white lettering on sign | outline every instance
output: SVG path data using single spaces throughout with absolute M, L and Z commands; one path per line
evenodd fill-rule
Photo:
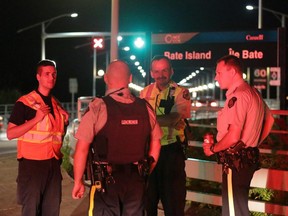
M 254 72 L 254 76 L 253 81 L 254 87 L 260 90 L 262 89 L 266 89 L 267 77 L 267 70 L 264 68 L 260 69 L 255 69 Z
M 121 125 L 138 125 L 138 120 L 121 120 Z
M 235 51 L 231 48 L 228 49 L 229 55 L 233 55 L 239 58 L 240 58 L 240 53 L 236 51 Z
M 183 60 L 183 53 L 177 52 L 173 52 L 166 51 L 164 52 L 164 56 L 165 56 L 172 60 Z
M 254 71 L 254 75 L 256 78 L 260 77 L 265 78 L 267 76 L 267 72 L 266 69 L 255 69 Z
M 239 58 L 246 59 L 263 59 L 264 57 L 264 53 L 261 51 L 256 50 L 252 51 L 246 50 L 242 50 L 241 52 L 233 50 L 234 49 L 230 48 L 228 49 L 229 55 L 234 55 Z M 242 53 L 242 57 L 241 55 Z
M 180 34 L 172 35 L 174 34 L 168 34 L 164 37 L 166 38 L 164 39 L 167 44 L 180 43 L 181 43 L 181 39 Z
M 246 35 L 246 40 L 249 41 L 253 40 L 254 42 L 256 40 L 261 41 L 259 40 L 264 40 L 264 35 L 262 34 L 261 34 L 254 36 L 250 35 Z
M 191 60 L 192 59 L 211 59 L 211 51 L 205 52 L 207 53 L 203 52 L 194 52 L 196 51 L 190 52 L 186 51 L 185 54 L 185 59 Z
M 242 53 L 242 58 L 245 59 L 262 59 L 263 57 L 263 52 L 255 50 L 253 51 L 243 50 Z
M 189 51 L 185 51 L 184 54 L 180 52 L 176 52 L 164 51 L 164 56 L 168 57 L 171 60 L 196 60 L 211 59 L 212 57 L 212 51 L 210 50 L 207 52 L 203 52 Z

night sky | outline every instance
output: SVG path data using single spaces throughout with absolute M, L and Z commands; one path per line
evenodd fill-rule
M 37 86 L 35 75 L 35 66 L 41 57 L 41 26 L 17 34 L 17 30 L 62 14 L 76 12 L 80 15 L 77 19 L 62 18 L 54 22 L 46 29 L 46 33 L 61 32 L 109 32 L 111 21 L 111 0 L 15 0 L 0 0 L 0 23 L 1 65 L 0 90 L 17 90 L 23 94 L 29 92 Z M 249 4 L 257 5 L 259 0 L 220 0 L 216 1 L 206 0 L 159 0 L 155 1 L 145 0 L 119 0 L 119 32 L 151 32 L 155 33 L 168 32 L 225 31 L 248 30 L 257 29 L 258 17 L 257 11 L 247 11 L 244 5 Z M 78 92 L 75 97 L 92 95 L 92 79 L 93 51 L 90 45 L 91 38 L 68 38 L 63 39 L 46 39 L 46 58 L 57 61 L 58 75 L 56 87 L 53 93 L 58 97 L 60 101 L 68 102 L 72 99 L 68 89 L 69 78 L 78 78 Z M 263 0 L 263 6 L 273 10 L 288 14 L 288 0 Z M 281 23 L 273 14 L 263 11 L 263 29 L 275 28 L 280 27 Z M 99 55 L 97 59 L 99 66 L 105 68 L 105 51 L 98 51 Z M 97 80 L 97 91 L 99 95 L 104 94 L 103 80 Z M 288 25 L 288 19 L 285 24 Z

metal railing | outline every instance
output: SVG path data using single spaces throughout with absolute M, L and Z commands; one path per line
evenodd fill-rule
M 0 104 L 0 116 L 2 116 L 4 120 L 4 126 L 6 126 L 9 118 L 14 106 L 14 104 Z M 61 103 L 61 105 L 69 112 L 70 116 L 70 123 L 75 117 L 76 119 L 77 113 L 77 103 L 74 103 L 73 107 L 72 108 L 72 103 L 68 102 L 66 103 Z
M 186 162 L 186 173 L 188 178 L 211 181 L 221 183 L 222 181 L 222 169 L 220 165 L 212 161 L 200 160 L 193 158 L 189 158 Z M 256 172 L 251 183 L 251 187 L 267 188 L 270 189 L 288 192 L 288 171 L 284 170 L 266 169 L 262 169 Z M 271 214 L 279 214 L 288 215 L 288 205 L 280 205 L 262 201 L 249 200 L 249 207 L 251 211 L 263 212 Z M 221 206 L 222 204 L 221 196 L 216 194 L 190 191 L 188 189 L 187 193 L 186 200 Z M 222 108 L 218 107 L 214 108 L 210 107 L 202 107 L 200 108 L 192 107 L 191 114 L 191 120 L 197 120 L 197 118 L 206 118 L 211 119 L 217 117 L 217 112 Z M 14 104 L 2 104 L 0 107 L 0 115 L 4 117 L 4 125 L 7 121 L 13 108 Z M 283 118 L 287 128 L 287 124 L 288 110 L 271 110 L 275 118 Z M 77 111 L 76 107 L 72 107 L 71 103 L 62 103 L 62 106 L 70 112 L 70 117 L 75 118 L 77 117 Z M 194 123 L 190 121 L 189 125 L 192 127 L 211 128 L 216 128 L 216 124 L 212 124 Z M 287 135 L 288 133 L 287 129 L 273 129 L 271 133 L 282 135 Z M 202 144 L 201 142 L 189 141 L 190 146 L 201 148 Z M 271 154 L 273 152 L 268 149 L 260 149 L 261 153 Z M 274 154 L 281 154 L 288 155 L 287 151 L 277 150 Z M 71 113 L 73 109 L 75 113 Z M 276 180 L 278 183 L 274 184 Z M 72 122 L 72 118 L 70 122 Z
M 286 193 L 288 192 L 288 170 L 262 168 L 255 172 L 250 186 L 258 188 L 274 190 Z M 222 181 L 222 166 L 213 161 L 193 158 L 189 158 L 186 162 L 186 174 L 188 178 L 199 180 L 204 180 L 212 182 L 221 183 Z M 288 215 L 288 205 L 287 201 L 283 200 L 283 204 L 279 204 L 268 201 L 263 201 L 249 200 L 248 204 L 250 211 L 253 211 L 271 214 L 284 215 Z M 186 200 L 201 203 L 210 204 L 218 206 L 222 206 L 222 200 L 221 195 L 211 192 L 207 192 L 187 190 Z M 222 108 L 210 108 L 206 107 L 198 108 L 192 107 L 191 116 L 191 120 L 189 124 L 192 127 L 216 129 L 216 123 L 212 124 L 194 123 L 193 120 L 197 120 L 198 117 L 202 118 L 204 116 L 211 118 L 217 117 L 217 112 Z M 284 127 L 271 130 L 270 134 L 273 134 L 277 136 L 283 136 L 287 137 L 285 144 L 288 144 L 288 136 L 287 126 L 288 110 L 270 110 L 275 118 L 276 119 L 281 119 L 284 123 Z M 274 155 L 274 157 L 286 156 L 288 155 L 288 151 L 283 149 L 274 150 L 265 148 L 260 148 L 260 153 L 263 154 Z M 202 141 L 189 141 L 189 146 L 195 148 L 202 148 Z

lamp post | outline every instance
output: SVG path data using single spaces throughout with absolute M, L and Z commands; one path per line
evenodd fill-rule
M 111 40 L 110 57 L 110 61 L 112 61 L 118 58 L 118 47 L 117 38 L 119 30 L 119 0 L 112 0 L 111 5 Z
M 46 31 L 45 31 L 48 26 L 54 21 L 61 18 L 66 17 L 70 17 L 74 18 L 78 16 L 78 14 L 76 13 L 71 13 L 69 14 L 64 14 L 48 19 L 23 28 L 18 30 L 17 33 L 21 33 L 22 32 L 30 29 L 41 25 L 41 58 L 42 60 L 46 58 L 45 53 L 45 40 L 47 37 Z
M 259 0 L 259 6 L 257 6 L 247 5 L 246 8 L 248 10 L 253 10 L 254 8 L 258 8 L 258 29 L 262 29 L 262 20 L 263 16 L 262 15 L 262 11 L 266 11 L 271 13 L 275 15 L 281 22 L 281 27 L 283 27 L 284 28 L 286 24 L 286 18 L 288 18 L 288 15 L 277 11 L 266 8 L 262 6 L 262 0 Z

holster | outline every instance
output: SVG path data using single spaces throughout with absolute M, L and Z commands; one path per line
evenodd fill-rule
M 138 161 L 138 169 L 139 175 L 145 179 L 149 176 L 150 172 L 151 164 L 155 161 L 153 157 L 151 156 L 149 156 L 149 157 L 142 160 Z
M 91 184 L 96 186 L 97 193 L 98 192 L 102 192 L 102 193 L 106 192 L 107 186 L 108 184 L 115 183 L 114 179 L 112 175 L 112 169 L 110 164 L 106 162 L 92 162 L 90 166 L 91 166 Z
M 257 147 L 253 148 L 251 147 L 245 148 L 245 144 L 241 141 L 238 141 L 236 144 L 229 148 L 216 154 L 217 158 L 217 162 L 224 165 L 224 171 L 228 172 L 227 171 L 227 168 L 234 169 L 237 171 L 241 168 L 247 167 L 252 165 L 253 164 L 259 164 L 259 150 Z

